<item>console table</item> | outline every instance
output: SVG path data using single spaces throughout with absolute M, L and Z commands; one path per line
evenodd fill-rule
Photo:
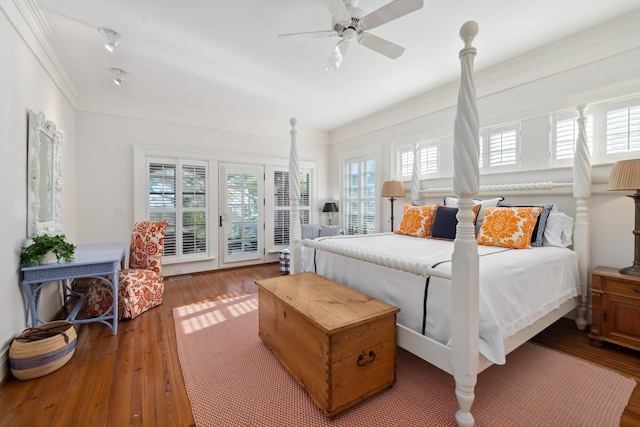
M 79 298 L 78 302 L 68 316 L 66 320 L 79 324 L 83 323 L 98 322 L 104 323 L 111 328 L 113 335 L 117 335 L 118 311 L 118 276 L 120 268 L 124 266 L 126 243 L 107 243 L 101 244 L 78 245 L 75 250 L 74 261 L 69 263 L 56 263 L 22 268 L 23 277 L 22 284 L 28 299 L 33 327 L 46 322 L 39 318 L 38 311 L 40 293 L 44 285 L 53 282 L 58 282 L 62 285 L 64 307 L 68 310 L 68 303 L 71 298 Z M 88 295 L 74 291 L 69 286 L 69 279 L 88 278 L 90 277 L 100 277 L 112 287 L 113 295 L 113 308 L 100 316 L 92 318 L 80 319 L 76 318 Z

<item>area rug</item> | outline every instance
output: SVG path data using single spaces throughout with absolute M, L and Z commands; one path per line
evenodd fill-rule
M 396 384 L 329 420 L 324 415 L 258 336 L 258 302 L 256 294 L 230 299 L 180 307 L 173 310 L 179 357 L 194 418 L 198 426 L 455 426 L 454 414 L 458 406 L 454 393 L 454 382 L 451 376 L 402 349 L 398 348 Z M 479 374 L 475 399 L 472 410 L 477 426 L 619 426 L 622 413 L 636 384 L 634 380 L 576 358 L 527 342 L 509 355 L 505 365 L 492 367 Z

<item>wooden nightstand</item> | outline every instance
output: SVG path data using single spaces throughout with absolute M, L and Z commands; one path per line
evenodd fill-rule
M 602 346 L 605 341 L 625 346 L 633 349 L 640 350 L 640 277 L 620 274 L 618 269 L 607 267 L 597 267 L 591 271 L 592 279 L 592 324 L 590 333 L 591 345 Z

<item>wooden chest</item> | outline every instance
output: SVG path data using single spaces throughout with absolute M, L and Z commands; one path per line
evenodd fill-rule
M 339 413 L 378 392 L 393 385 L 396 375 L 396 332 L 395 319 L 398 308 L 313 273 L 303 273 L 257 281 L 259 292 L 259 336 L 271 349 L 281 362 L 303 387 L 327 417 L 332 418 Z

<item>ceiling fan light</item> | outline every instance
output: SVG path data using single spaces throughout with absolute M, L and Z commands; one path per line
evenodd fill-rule
M 114 79 L 114 83 L 119 86 L 123 83 L 123 79 L 119 77 L 118 77 Z

